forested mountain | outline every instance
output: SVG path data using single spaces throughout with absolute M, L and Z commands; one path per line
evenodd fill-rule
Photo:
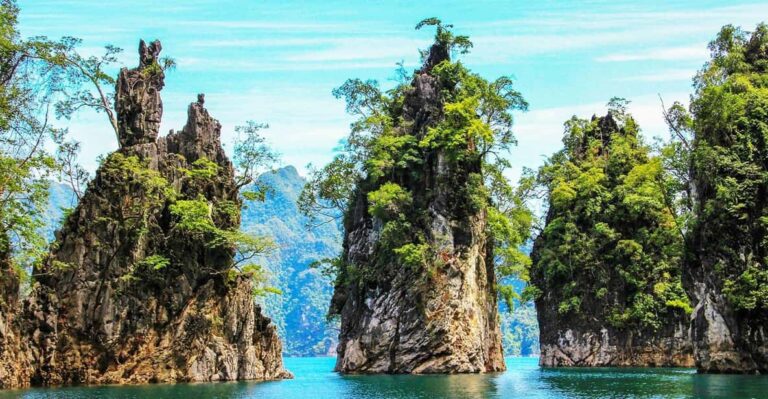
M 259 181 L 270 188 L 264 201 L 249 201 L 243 211 L 242 229 L 272 237 L 278 247 L 262 260 L 268 271 L 273 285 L 282 291 L 282 295 L 270 295 L 262 299 L 267 312 L 277 325 L 285 344 L 284 351 L 289 356 L 335 355 L 338 330 L 335 323 L 325 320 L 332 291 L 331 280 L 322 274 L 319 269 L 310 267 L 313 262 L 336 255 L 340 250 L 340 231 L 337 223 L 328 223 L 308 229 L 308 219 L 298 211 L 296 201 L 305 183 L 293 166 L 287 166 L 274 172 L 261 175 Z

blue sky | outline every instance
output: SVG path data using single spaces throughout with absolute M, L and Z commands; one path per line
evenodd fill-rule
M 646 137 L 668 136 L 661 118 L 660 94 L 668 104 L 676 100 L 686 102 L 691 91 L 691 78 L 708 58 L 707 44 L 723 24 L 741 25 L 749 31 L 768 14 L 768 2 L 740 1 L 460 1 L 393 1 L 199 0 L 167 1 L 20 0 L 20 28 L 23 35 L 72 36 L 83 38 L 83 53 L 97 53 L 104 44 L 113 44 L 127 50 L 119 57 L 123 66 L 135 67 L 138 38 L 162 40 L 165 55 L 175 58 L 179 66 L 165 77 L 163 132 L 184 126 L 186 107 L 200 91 L 206 93 L 206 106 L 223 125 L 223 140 L 230 143 L 235 126 L 250 119 L 271 124 L 264 135 L 282 155 L 282 163 L 303 169 L 309 163 L 322 164 L 330 159 L 337 144 L 347 133 L 350 119 L 344 112 L 344 104 L 332 96 L 330 91 L 352 77 L 379 79 L 385 87 L 394 75 L 395 63 L 402 60 L 410 70 L 418 65 L 418 48 L 427 48 L 433 32 L 412 29 L 422 18 L 435 16 L 455 25 L 456 33 L 469 35 L 476 47 L 462 59 L 466 65 L 490 79 L 507 74 L 515 77 L 517 87 L 530 103 L 530 112 L 517 115 L 516 130 L 519 144 L 510 155 L 517 176 L 521 166 L 535 167 L 561 146 L 562 123 L 572 115 L 586 117 L 604 111 L 604 105 L 613 95 L 631 99 L 630 110 L 638 119 Z M 97 156 L 115 150 L 117 145 L 104 116 L 84 112 L 71 121 L 61 121 L 83 145 L 82 162 L 92 170 Z

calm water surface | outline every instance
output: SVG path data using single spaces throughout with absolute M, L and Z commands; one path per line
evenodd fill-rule
M 528 399 L 549 398 L 768 398 L 768 376 L 697 375 L 692 369 L 573 369 L 545 370 L 538 368 L 536 358 L 507 358 L 508 372 L 491 375 L 413 376 L 340 376 L 332 371 L 335 358 L 286 358 L 286 366 L 297 376 L 294 380 L 256 383 L 252 382 L 133 386 L 85 387 L 7 391 L 0 393 L 0 399 L 11 398 L 42 399 L 85 399 L 106 398 L 127 399 L 142 398 L 221 399 L 238 398 L 280 399 L 349 398 L 524 398 Z

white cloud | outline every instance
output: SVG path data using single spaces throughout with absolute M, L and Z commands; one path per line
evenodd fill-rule
M 330 48 L 318 50 L 312 50 L 298 54 L 290 55 L 284 58 L 288 61 L 338 61 L 361 60 L 386 60 L 390 62 L 401 59 L 406 57 L 410 58 L 415 55 L 418 48 L 425 46 L 424 41 L 412 39 L 398 38 L 347 38 L 332 40 Z
M 275 47 L 298 47 L 322 44 L 329 44 L 340 39 L 332 38 L 322 38 L 317 37 L 313 38 L 273 38 L 251 39 L 216 39 L 194 40 L 188 43 L 191 47 L 206 48 L 210 47 L 219 48 L 233 47 L 238 48 L 252 48 Z
M 250 30 L 286 30 L 300 32 L 308 32 L 327 31 L 336 32 L 342 30 L 349 30 L 350 26 L 345 24 L 333 23 L 282 22 L 270 21 L 238 20 L 181 20 L 173 21 L 173 20 L 168 23 L 177 26 L 182 26 L 198 28 L 205 27 L 223 29 Z
M 521 167 L 526 166 L 535 169 L 542 165 L 547 158 L 562 147 L 562 139 L 564 131 L 563 123 L 574 115 L 581 118 L 589 118 L 593 115 L 604 115 L 606 111 L 606 102 L 597 102 L 585 104 L 578 104 L 533 110 L 516 116 L 515 132 L 519 145 L 511 150 L 510 159 L 514 167 L 511 176 L 515 180 L 520 177 Z M 631 99 L 629 110 L 641 127 L 643 136 L 648 143 L 655 137 L 667 138 L 668 132 L 666 124 L 663 118 L 661 102 L 658 96 L 643 96 Z M 668 93 L 663 96 L 664 100 L 668 105 L 675 101 L 687 102 L 688 93 Z
M 537 13 L 536 18 L 521 17 L 521 18 L 462 24 L 463 29 L 474 31 L 503 28 L 512 26 L 527 31 L 540 31 L 544 29 L 557 32 L 568 31 L 574 32 L 623 30 L 640 26 L 677 27 L 688 25 L 687 29 L 708 30 L 707 24 L 723 24 L 725 20 L 736 25 L 755 20 L 756 16 L 762 15 L 768 12 L 768 5 L 763 2 L 719 7 L 678 10 L 674 9 L 675 4 L 671 2 L 665 5 L 653 4 L 654 11 L 644 11 L 649 8 L 638 5 L 618 5 L 612 8 L 596 6 L 574 9 L 562 7 L 559 11 L 541 12 Z
M 651 49 L 646 51 L 633 53 L 620 53 L 607 55 L 595 58 L 599 62 L 617 62 L 640 61 L 664 61 L 687 60 L 706 60 L 709 54 L 705 43 L 699 43 L 687 46 L 683 46 Z
M 294 71 L 315 71 L 332 70 L 383 69 L 394 70 L 397 62 L 390 60 L 366 61 L 357 61 L 353 60 L 343 61 L 303 61 L 289 62 L 285 63 L 265 60 L 253 61 L 221 60 L 213 60 L 191 57 L 176 58 L 178 69 L 192 71 L 208 71 L 263 72 L 277 71 L 281 72 Z M 412 67 L 416 65 L 414 62 L 404 62 L 405 67 Z
M 674 69 L 672 70 L 662 70 L 654 73 L 637 75 L 626 77 L 619 80 L 623 81 L 652 82 L 684 81 L 689 81 L 696 75 L 696 70 L 686 69 Z

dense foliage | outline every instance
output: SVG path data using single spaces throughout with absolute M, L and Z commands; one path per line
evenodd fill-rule
M 766 166 L 768 127 L 768 26 L 761 23 L 751 35 L 733 26 L 725 26 L 709 46 L 713 57 L 695 79 L 695 91 L 690 108 L 692 116 L 691 128 L 695 135 L 692 160 L 693 185 L 698 196 L 695 209 L 696 216 L 691 233 L 692 262 L 715 271 L 717 284 L 733 307 L 739 311 L 761 313 L 768 311 L 768 240 L 768 171 Z
M 531 183 L 525 182 L 520 188 L 512 187 L 504 176 L 508 163 L 502 156 L 514 143 L 512 110 L 526 110 L 528 104 L 513 87 L 512 78 L 504 77 L 489 81 L 467 69 L 460 61 L 451 61 L 449 54 L 466 54 L 472 46 L 467 36 L 453 35 L 450 26 L 430 17 L 416 27 L 435 26 L 437 30 L 434 44 L 429 51 L 422 52 L 425 64 L 440 89 L 436 104 L 430 104 L 439 114 L 432 125 L 424 126 L 405 118 L 408 95 L 416 89 L 403 78 L 397 86 L 383 91 L 376 81 L 349 80 L 333 92 L 335 96 L 346 100 L 347 111 L 358 118 L 353 124 L 343 152 L 324 168 L 312 171 L 309 181 L 299 200 L 300 209 L 309 216 L 341 215 L 350 212 L 352 200 L 357 193 L 365 193 L 370 215 L 382 223 L 375 264 L 364 268 L 337 260 L 331 263 L 336 269 L 339 282 L 365 284 L 382 279 L 388 263 L 395 262 L 415 269 L 432 267 L 440 250 L 439 237 L 428 239 L 425 235 L 429 218 L 428 203 L 438 194 L 409 186 L 427 178 L 428 161 L 439 153 L 445 163 L 442 167 L 452 171 L 446 185 L 455 188 L 445 199 L 457 218 L 484 212 L 488 214 L 489 235 L 494 239 L 499 272 L 525 276 L 528 259 L 518 248 L 528 237 L 532 218 L 523 198 Z M 511 305 L 514 290 L 500 290 Z
M 539 173 L 539 180 L 547 188 L 549 209 L 544 230 L 535 242 L 532 274 L 535 285 L 532 289 L 539 295 L 544 291 L 557 293 L 557 312 L 562 317 L 577 320 L 598 317 L 616 328 L 633 327 L 659 329 L 670 312 L 691 311 L 681 284 L 681 263 L 683 252 L 683 238 L 675 217 L 675 209 L 667 200 L 673 196 L 667 183 L 661 158 L 649 156 L 649 149 L 638 136 L 639 128 L 632 116 L 626 112 L 626 102 L 615 98 L 610 102 L 608 116 L 586 120 L 574 117 L 565 124 L 564 149 L 552 156 Z

